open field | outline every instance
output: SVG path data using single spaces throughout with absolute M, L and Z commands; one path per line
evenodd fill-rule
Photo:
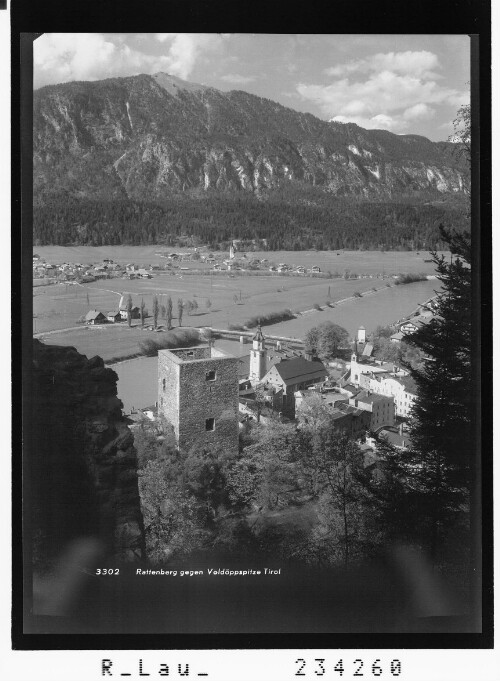
M 199 306 L 197 312 L 191 316 L 184 313 L 183 324 L 189 326 L 203 326 L 226 327 L 230 323 L 242 323 L 250 317 L 287 308 L 297 311 L 309 309 L 316 303 L 323 305 L 329 299 L 333 302 L 351 296 L 357 291 L 361 292 L 386 286 L 383 281 L 375 279 L 347 280 L 342 279 L 328 280 L 310 278 L 265 276 L 257 277 L 231 277 L 226 274 L 215 274 L 211 276 L 158 273 L 151 279 L 124 280 L 120 278 L 98 281 L 83 285 L 73 284 L 57 284 L 33 289 L 33 312 L 36 316 L 34 328 L 37 333 L 73 327 L 89 309 L 97 309 L 105 313 L 117 309 L 121 296 L 131 294 L 134 305 L 140 305 L 142 298 L 151 313 L 154 294 L 159 296 L 160 304 L 165 304 L 168 295 L 172 297 L 175 318 L 177 314 L 177 299 L 196 300 Z M 206 308 L 207 299 L 212 302 L 211 309 Z
M 176 273 L 157 272 L 152 279 L 127 280 L 119 278 L 98 281 L 83 285 L 62 283 L 35 287 L 33 293 L 34 332 L 38 333 L 53 330 L 73 327 L 89 309 L 97 309 L 105 313 L 117 309 L 121 294 L 132 294 L 134 304 L 140 304 L 142 298 L 151 312 L 153 295 L 161 296 L 163 303 L 168 295 L 173 298 L 175 315 L 177 298 L 196 300 L 199 306 L 196 314 L 191 317 L 184 316 L 184 323 L 191 326 L 210 325 L 226 325 L 230 323 L 241 323 L 252 316 L 287 308 L 297 311 L 307 310 L 316 303 L 323 306 L 328 299 L 334 302 L 353 295 L 357 291 L 363 292 L 375 287 L 380 288 L 386 281 L 372 275 L 361 280 L 323 279 L 307 277 L 270 275 L 262 276 L 236 276 L 224 273 L 213 273 L 209 275 L 189 274 L 177 269 Z M 428 274 L 432 274 L 432 265 L 428 263 L 419 268 Z M 208 298 L 213 303 L 210 312 L 206 306 Z M 399 271 L 410 271 L 408 262 Z M 365 262 L 364 269 L 368 268 L 370 263 Z M 236 295 L 239 302 L 233 301 Z
M 289 308 L 294 312 L 303 313 L 297 319 L 267 327 L 270 333 L 302 338 L 308 329 L 329 318 L 343 326 L 352 334 L 361 323 L 368 331 L 380 324 L 391 323 L 411 312 L 417 305 L 432 296 L 437 281 L 428 281 L 402 286 L 387 288 L 392 280 L 376 277 L 382 272 L 387 276 L 400 272 L 422 272 L 433 275 L 433 265 L 422 260 L 429 254 L 364 252 L 303 252 L 262 252 L 254 255 L 292 264 L 319 264 L 323 271 L 328 267 L 334 271 L 333 263 L 338 263 L 337 270 L 354 272 L 367 277 L 359 280 L 339 278 L 327 279 L 269 274 L 265 276 L 234 275 L 225 273 L 191 274 L 178 270 L 174 273 L 156 272 L 152 279 L 127 280 L 119 278 L 98 281 L 82 285 L 61 283 L 33 288 L 34 334 L 47 334 L 47 342 L 74 346 L 89 357 L 98 354 L 106 360 L 138 354 L 140 340 L 152 334 L 150 330 L 141 330 L 140 321 L 134 320 L 132 329 L 125 322 L 93 328 L 78 322 L 91 308 L 105 312 L 117 310 L 121 295 L 132 295 L 134 305 L 140 305 L 142 298 L 151 314 L 154 294 L 164 305 L 169 294 L 173 301 L 174 326 L 177 326 L 177 299 L 196 300 L 199 309 L 191 316 L 184 312 L 183 326 L 226 328 L 231 324 L 243 324 L 249 318 Z M 151 263 L 164 260 L 154 255 L 158 247 L 110 247 L 95 248 L 40 247 L 35 251 L 50 262 L 95 262 L 106 256 L 120 262 Z M 362 298 L 339 303 L 357 292 L 365 294 Z M 322 313 L 312 309 L 315 304 L 321 305 Z M 333 309 L 326 306 L 327 301 L 336 305 Z M 62 334 L 49 332 L 66 329 Z M 186 262 L 186 267 L 198 264 Z
M 361 298 L 348 300 L 332 308 L 322 307 L 322 311 L 305 312 L 296 319 L 265 327 L 270 334 L 302 338 L 307 330 L 328 319 L 345 327 L 352 336 L 361 323 L 369 332 L 380 324 L 389 324 L 413 311 L 418 303 L 432 297 L 437 281 L 426 281 L 388 289 L 384 286 L 375 293 L 369 293 Z M 67 331 L 44 334 L 46 342 L 62 345 L 71 345 L 87 356 L 99 355 L 108 361 L 113 358 L 127 357 L 139 353 L 139 342 L 145 338 L 162 336 L 147 329 L 141 330 L 140 321 L 134 320 L 130 329 L 126 323 L 110 324 L 95 327 L 83 325 Z M 183 326 L 212 326 L 216 328 L 226 328 L 229 323 L 241 323 L 249 316 L 272 310 L 280 309 L 294 303 L 294 308 L 299 309 L 298 300 L 303 305 L 302 309 L 312 309 L 311 301 L 317 297 L 317 284 L 303 289 L 294 289 L 277 294 L 276 291 L 256 292 L 254 301 L 250 298 L 242 305 L 234 304 L 231 291 L 223 289 L 219 294 L 219 307 L 214 303 L 212 312 L 189 316 L 184 315 Z M 332 299 L 337 300 L 354 291 L 344 288 L 335 291 L 332 283 Z M 358 285 L 371 280 L 363 280 L 359 282 L 338 282 L 346 285 L 357 284 L 356 290 L 364 290 Z M 155 280 L 144 280 L 136 284 L 150 284 Z M 325 293 L 325 283 L 322 283 L 322 292 Z M 145 300 L 149 306 L 151 301 L 145 296 Z M 174 318 L 174 326 L 178 325 Z

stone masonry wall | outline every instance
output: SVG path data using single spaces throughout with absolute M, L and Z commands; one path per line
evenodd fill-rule
M 215 358 L 204 361 L 188 362 L 180 366 L 179 425 L 179 447 L 186 452 L 195 444 L 214 444 L 222 449 L 235 452 L 238 447 L 238 358 Z M 215 418 L 215 430 L 206 431 L 206 420 L 210 418 Z M 206 374 L 211 371 L 216 371 L 216 380 L 206 380 Z
M 178 439 L 179 435 L 178 421 L 179 417 L 179 383 L 180 365 L 174 361 L 167 352 L 159 351 L 158 356 L 158 414 L 163 417 L 173 426 L 176 439 Z

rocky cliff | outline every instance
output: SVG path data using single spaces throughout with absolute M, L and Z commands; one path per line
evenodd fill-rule
M 292 181 L 318 187 L 336 196 L 391 197 L 423 192 L 433 196 L 445 193 L 461 193 L 469 186 L 466 169 L 447 143 L 435 143 L 416 135 L 397 135 L 381 130 L 365 130 L 353 124 L 323 121 L 310 114 L 299 113 L 274 102 L 240 91 L 223 92 L 159 73 L 93 82 L 76 82 L 44 87 L 34 93 L 34 173 L 35 195 L 62 190 L 76 195 L 106 198 L 161 199 L 173 193 L 191 190 L 239 191 L 260 194 Z
M 144 558 L 144 536 L 137 480 L 137 464 L 132 435 L 122 418 L 121 405 L 116 392 L 117 375 L 105 366 L 100 357 L 88 359 L 71 347 L 49 346 L 33 340 L 33 380 L 31 422 L 26 430 L 29 478 L 31 491 L 29 505 L 32 510 L 32 525 L 34 562 L 39 569 L 50 567 L 71 540 L 86 537 L 98 538 L 115 561 L 134 561 Z

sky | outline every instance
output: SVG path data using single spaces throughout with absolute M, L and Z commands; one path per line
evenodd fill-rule
M 43 34 L 34 43 L 34 87 L 77 80 L 97 80 L 112 77 L 163 72 L 225 91 L 237 89 L 276 101 L 295 110 L 311 113 L 321 119 L 355 123 L 367 129 L 384 129 L 399 134 L 419 134 L 435 141 L 445 140 L 453 131 L 453 120 L 459 107 L 469 102 L 469 37 L 464 35 L 445 35 L 249 34 L 155 33 L 117 34 L 99 33 L 59 34 Z

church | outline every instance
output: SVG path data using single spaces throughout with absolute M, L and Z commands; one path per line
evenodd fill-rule
M 252 341 L 252 347 L 250 355 L 250 365 L 249 380 L 253 387 L 259 386 L 263 388 L 267 396 L 267 401 L 272 403 L 275 410 L 290 418 L 295 418 L 295 392 L 306 389 L 327 380 L 328 374 L 322 362 L 309 356 L 294 357 L 289 359 L 281 358 L 267 370 L 267 352 L 265 340 L 260 324 Z

